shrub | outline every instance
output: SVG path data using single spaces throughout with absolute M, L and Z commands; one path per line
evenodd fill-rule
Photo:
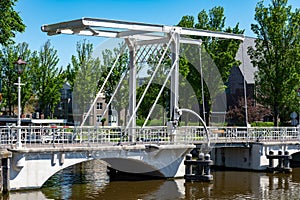
M 274 126 L 274 122 L 252 122 L 251 125 L 253 127 L 270 127 Z

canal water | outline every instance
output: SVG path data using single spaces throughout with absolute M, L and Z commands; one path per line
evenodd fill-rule
M 160 200 L 171 200 L 180 199 L 184 200 L 197 199 L 228 199 L 232 200 L 253 199 L 300 199 L 300 168 L 293 169 L 292 174 L 270 174 L 262 172 L 230 171 L 212 171 L 214 179 L 211 183 L 185 183 L 184 179 L 156 180 L 113 180 L 112 182 L 106 172 L 106 165 L 101 161 L 91 161 L 84 164 L 74 166 L 60 172 L 47 181 L 43 188 L 35 190 L 12 192 L 7 196 L 2 197 L 2 199 L 17 200 L 65 199 L 78 200 L 94 200 L 98 199 L 109 200 Z

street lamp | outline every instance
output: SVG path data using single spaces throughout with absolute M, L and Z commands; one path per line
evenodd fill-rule
M 18 114 L 17 125 L 18 129 L 17 142 L 17 147 L 20 148 L 22 147 L 21 138 L 21 85 L 25 85 L 23 84 L 21 84 L 21 78 L 20 76 L 23 71 L 23 66 L 27 65 L 26 64 L 26 62 L 19 57 L 18 60 L 13 63 L 18 74 L 18 83 L 16 83 L 14 84 L 18 86 Z

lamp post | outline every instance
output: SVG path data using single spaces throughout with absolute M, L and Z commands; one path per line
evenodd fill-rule
M 18 110 L 17 127 L 18 132 L 17 137 L 17 147 L 20 148 L 22 147 L 21 138 L 21 85 L 25 85 L 23 84 L 21 84 L 21 78 L 20 76 L 23 71 L 23 66 L 27 65 L 26 64 L 25 60 L 24 62 L 19 56 L 18 60 L 13 63 L 15 66 L 16 71 L 17 69 L 18 77 L 18 83 L 16 83 L 14 84 L 18 86 Z

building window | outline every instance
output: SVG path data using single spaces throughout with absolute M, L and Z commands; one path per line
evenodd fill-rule
M 97 110 L 102 110 L 103 104 L 102 102 L 97 102 Z
M 101 115 L 97 115 L 97 123 L 100 123 L 102 118 L 102 115 L 100 114 Z

